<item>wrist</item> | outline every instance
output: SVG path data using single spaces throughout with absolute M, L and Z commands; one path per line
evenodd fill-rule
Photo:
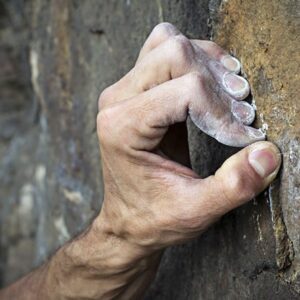
M 155 273 L 160 260 L 161 252 L 147 253 L 135 245 L 111 233 L 103 220 L 99 216 L 84 233 L 60 249 L 49 263 L 49 268 L 47 280 L 47 286 L 56 293 L 52 299 L 62 298 L 73 299 L 83 298 L 87 299 L 95 297 L 103 299 L 113 299 L 119 295 L 123 295 L 124 299 L 126 294 L 132 285 L 136 278 L 145 274 L 152 279 Z

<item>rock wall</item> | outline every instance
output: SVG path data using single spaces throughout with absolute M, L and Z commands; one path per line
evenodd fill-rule
M 267 131 L 268 138 L 278 144 L 283 152 L 284 163 L 280 178 L 264 193 L 248 204 L 230 213 L 198 239 L 188 244 L 171 248 L 166 251 L 156 280 L 149 291 L 145 299 L 296 299 L 300 297 L 300 226 L 299 97 L 299 13 L 299 0 L 259 0 L 244 1 L 240 0 L 163 0 L 143 1 L 133 0 L 91 1 L 1 0 L 0 5 L 1 64 L 0 141 L 1 164 L 0 169 L 0 226 L 1 232 L 0 261 L 2 285 L 7 284 L 39 264 L 58 247 L 85 227 L 99 210 L 102 199 L 102 183 L 95 122 L 98 95 L 103 88 L 116 80 L 132 67 L 141 45 L 153 26 L 162 21 L 172 22 L 184 33 L 192 38 L 213 39 L 242 60 L 244 73 L 250 82 L 257 109 L 256 126 L 263 126 Z M 194 169 L 203 176 L 213 173 L 225 158 L 238 150 L 223 146 L 202 133 L 188 120 L 190 150 Z

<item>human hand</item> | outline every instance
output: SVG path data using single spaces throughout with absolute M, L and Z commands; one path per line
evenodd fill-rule
M 244 124 L 251 124 L 254 118 L 254 109 L 247 103 L 242 101 L 249 93 L 248 83 L 241 77 L 235 75 L 240 69 L 239 62 L 231 57 L 213 42 L 186 39 L 176 28 L 169 24 L 160 24 L 155 28 L 142 49 L 136 65 L 126 76 L 103 92 L 99 102 L 98 129 L 101 146 L 101 151 L 105 188 L 105 199 L 99 220 L 105 221 L 111 233 L 137 246 L 141 252 L 147 254 L 170 245 L 183 242 L 200 234 L 213 222 L 230 210 L 248 201 L 265 188 L 276 176 L 280 163 L 280 155 L 273 143 L 261 142 L 249 146 L 227 160 L 215 175 L 201 179 L 190 169 L 169 159 L 164 154 L 161 146 L 165 144 L 163 140 L 172 124 L 184 122 L 189 114 L 197 126 L 223 143 L 231 145 L 245 145 L 265 138 L 261 132 Z M 228 81 L 224 85 L 224 76 Z
M 248 126 L 254 119 L 254 109 L 242 100 L 249 94 L 249 85 L 243 78 L 236 75 L 240 68 L 240 63 L 212 42 L 187 39 L 171 24 L 160 24 L 153 31 L 146 42 L 133 69 L 119 81 L 101 93 L 97 122 L 105 187 L 104 202 L 100 213 L 84 233 L 58 250 L 48 263 L 21 279 L 13 285 L 0 292 L 0 299 L 139 299 L 155 275 L 162 251 L 165 247 L 183 242 L 199 235 L 211 224 L 227 212 L 249 200 L 264 189 L 275 178 L 281 162 L 280 153 L 274 145 L 268 142 L 251 143 L 265 139 L 260 131 Z M 225 144 L 235 146 L 250 145 L 228 159 L 213 176 L 202 179 L 188 167 L 188 153 L 184 122 L 189 115 L 200 129 Z
M 214 43 L 205 41 L 189 40 L 170 24 L 159 24 L 147 40 L 133 69 L 119 81 L 104 91 L 100 96 L 97 124 L 100 143 L 105 192 L 102 209 L 87 232 L 61 249 L 51 262 L 49 274 L 55 274 L 54 280 L 50 275 L 49 286 L 61 286 L 51 299 L 139 299 L 155 275 L 162 251 L 168 246 L 184 242 L 197 236 L 224 214 L 249 200 L 264 189 L 276 177 L 280 164 L 280 154 L 276 147 L 268 142 L 251 143 L 265 138 L 261 132 L 248 126 L 254 119 L 254 109 L 243 100 L 249 92 L 248 82 L 235 74 L 239 71 L 240 64 Z M 188 162 L 184 123 L 189 114 L 199 128 L 226 144 L 240 146 L 252 144 L 228 159 L 214 175 L 203 179 L 187 166 Z M 228 82 L 224 85 L 224 76 Z

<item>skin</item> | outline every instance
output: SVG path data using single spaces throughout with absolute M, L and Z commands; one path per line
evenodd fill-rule
M 223 215 L 248 201 L 267 187 L 277 174 L 281 162 L 279 150 L 269 142 L 255 142 L 264 138 L 259 131 L 248 126 L 253 119 L 251 107 L 242 101 L 249 92 L 249 85 L 235 75 L 240 67 L 237 60 L 231 60 L 227 53 L 215 44 L 207 41 L 189 40 L 170 24 L 163 23 L 155 27 L 143 47 L 134 68 L 118 82 L 104 90 L 100 97 L 97 124 L 105 186 L 104 201 L 101 211 L 88 229 L 75 239 L 59 249 L 47 263 L 2 291 L 0 299 L 140 299 L 154 277 L 165 247 L 185 242 L 198 236 Z M 229 145 L 250 145 L 228 159 L 213 176 L 201 179 L 189 166 L 185 121 L 189 114 L 200 129 Z M 225 74 L 230 74 L 228 83 L 224 83 Z M 233 88 L 240 87 L 239 91 Z

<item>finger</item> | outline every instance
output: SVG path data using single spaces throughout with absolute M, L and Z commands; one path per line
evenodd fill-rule
M 235 74 L 229 73 L 227 72 L 222 74 L 222 84 L 226 91 L 233 97 L 237 100 L 242 100 L 246 98 L 249 95 L 250 91 L 250 87 L 248 81 L 244 78 Z
M 176 78 L 193 71 L 200 72 L 210 69 L 212 74 L 219 85 L 231 96 L 238 100 L 242 100 L 248 95 L 250 90 L 248 82 L 243 78 L 234 74 L 229 73 L 227 69 L 218 62 L 214 60 L 210 60 L 205 53 L 201 49 L 195 50 L 190 40 L 181 34 L 171 37 L 154 49 L 137 65 L 115 86 L 116 96 L 122 92 L 123 97 L 128 98 L 143 92 L 169 80 Z
M 243 100 L 249 95 L 250 89 L 249 82 L 241 76 L 236 75 L 240 72 L 241 65 L 238 60 L 230 55 L 224 50 L 215 43 L 210 41 L 192 40 L 192 44 L 195 45 L 195 56 L 199 57 L 203 56 L 202 52 L 204 51 L 208 56 L 210 58 L 207 62 L 218 83 L 223 86 L 223 87 L 226 92 L 237 100 Z
M 205 179 L 198 180 L 194 180 L 188 188 L 189 192 L 188 194 L 190 198 L 187 200 L 194 214 L 205 212 L 208 217 L 207 224 L 216 217 L 219 217 L 250 200 L 265 189 L 275 178 L 280 167 L 281 161 L 281 156 L 279 151 L 275 145 L 269 142 L 260 142 L 251 145 L 245 148 L 225 161 L 225 162 L 215 174 Z
M 199 48 L 196 53 L 191 41 L 182 35 L 177 35 L 168 39 L 153 50 L 121 80 L 112 87 L 114 91 L 115 99 L 119 99 L 119 94 L 126 99 L 145 91 L 171 79 L 177 78 L 192 71 L 201 72 L 210 68 L 214 77 L 218 84 L 222 86 L 225 91 L 236 99 L 244 99 L 249 93 L 249 83 L 243 78 L 234 74 L 230 74 L 219 62 L 213 60 L 209 60 L 205 53 Z
M 149 52 L 168 39 L 173 36 L 179 35 L 181 34 L 179 30 L 173 25 L 169 23 L 165 22 L 164 22 L 155 26 L 154 28 L 145 42 L 141 50 L 140 51 L 136 64 L 140 62 L 140 60 L 144 58 Z
M 193 70 L 192 67 L 201 67 L 201 65 L 195 61 L 194 54 L 194 49 L 189 39 L 181 35 L 171 37 L 159 46 L 152 50 L 147 56 L 119 81 L 105 90 L 104 92 L 106 100 L 99 101 L 99 110 L 107 104 L 111 104 L 122 99 L 127 99 L 150 89 L 171 79 L 179 77 Z
M 173 25 L 169 23 L 166 22 L 156 25 L 150 34 L 141 50 L 138 58 L 137 63 L 151 51 L 169 38 L 178 35 L 182 35 L 182 33 Z M 199 47 L 205 51 L 210 57 L 221 62 L 228 70 L 237 74 L 240 72 L 241 65 L 238 59 L 230 55 L 223 49 L 215 43 L 211 41 L 193 39 L 192 41 L 195 46 Z
M 238 59 L 230 55 L 222 48 L 215 43 L 211 41 L 199 40 L 193 39 L 192 42 L 195 46 L 199 47 L 206 52 L 209 56 L 210 57 L 222 63 L 225 68 L 231 72 L 233 72 L 237 74 L 240 72 L 241 66 L 241 65 Z
M 136 89 L 136 94 L 149 89 L 168 80 L 179 77 L 189 72 L 197 71 L 200 72 L 204 69 L 209 68 L 218 83 L 222 86 L 224 90 L 236 100 L 240 100 L 244 99 L 249 95 L 250 89 L 248 82 L 242 77 L 230 72 L 218 61 L 214 59 L 210 59 L 202 49 L 195 49 L 189 39 L 182 35 L 177 35 L 170 38 L 150 52 L 129 74 L 129 81 L 134 84 L 126 84 L 130 90 Z
M 190 115 L 191 119 L 197 127 L 207 134 L 214 138 L 222 144 L 234 147 L 243 147 L 248 145 L 256 141 L 261 141 L 265 140 L 265 134 L 261 130 L 248 126 L 244 124 L 238 119 L 234 117 L 231 113 L 222 113 L 222 116 L 220 116 L 221 112 L 215 108 L 209 108 L 208 111 L 199 110 L 198 104 L 193 103 L 190 107 L 197 106 L 194 110 L 190 109 Z M 222 110 L 222 106 L 220 106 L 220 110 Z M 210 113 L 209 111 L 213 111 Z
M 249 94 L 250 92 L 250 88 L 249 84 L 247 80 L 241 76 L 240 76 L 228 71 L 221 63 L 215 60 L 210 60 L 208 63 L 209 67 L 212 71 L 217 82 L 222 86 L 225 91 L 235 99 L 238 100 L 242 100 L 246 98 Z
M 132 148 L 138 150 L 152 150 L 157 147 L 169 126 L 176 123 L 185 121 L 189 113 L 194 122 L 201 130 L 225 144 L 237 146 L 243 146 L 265 138 L 259 130 L 244 125 L 233 117 L 229 109 L 227 101 L 220 101 L 217 94 L 212 95 L 206 92 L 211 90 L 214 82 L 204 74 L 194 72 L 173 80 L 168 81 L 133 98 L 116 104 L 100 111 L 100 115 L 104 116 L 106 130 L 104 133 L 112 145 L 117 144 Z
M 227 92 L 238 100 L 245 99 L 249 94 L 250 88 L 248 82 L 242 77 L 238 76 L 234 76 L 234 74 L 227 75 L 228 71 L 238 74 L 241 67 L 240 62 L 215 43 L 211 41 L 197 40 L 193 39 L 191 43 L 194 47 L 199 48 L 205 52 L 213 61 L 215 64 L 215 61 L 220 62 L 219 68 L 214 67 L 216 73 L 219 73 L 219 80 L 222 84 Z M 167 41 L 170 37 L 179 36 L 183 36 L 178 29 L 169 23 L 161 23 L 155 27 L 147 40 L 140 53 L 138 60 L 139 63 L 150 51 Z M 172 48 L 172 43 L 165 48 Z M 164 51 L 164 49 L 162 49 L 156 53 L 160 53 Z M 172 57 L 172 53 L 170 53 L 169 57 Z M 149 62 L 153 60 L 149 58 Z M 157 81 L 160 83 L 164 81 Z M 156 85 L 157 83 L 152 84 Z
M 232 100 L 231 107 L 231 111 L 234 117 L 245 125 L 250 125 L 254 122 L 255 116 L 255 109 L 248 103 L 244 101 L 238 101 Z
M 201 72 L 210 69 L 218 85 L 222 86 L 225 91 L 233 97 L 238 100 L 244 99 L 249 93 L 249 84 L 245 79 L 239 76 L 229 73 L 227 69 L 218 62 L 214 60 L 210 60 L 202 49 L 195 50 L 190 40 L 181 34 L 172 36 L 148 53 L 129 73 L 116 83 L 103 92 L 109 95 L 106 98 L 109 105 L 121 99 L 127 99 L 154 87 L 171 79 L 176 78 L 193 71 Z M 103 107 L 108 103 L 100 103 L 99 108 Z
M 159 154 L 179 163 L 186 166 L 190 166 L 190 158 L 189 154 L 187 134 L 187 130 L 185 122 L 181 123 L 178 123 L 171 126 L 162 140 L 159 146 Z M 159 23 L 153 30 L 149 36 L 140 52 L 139 56 L 137 60 L 136 65 L 142 61 L 146 56 L 146 55 L 165 42 L 169 39 L 176 36 L 182 35 L 176 27 L 169 23 Z M 150 69 L 144 65 L 143 76 L 145 72 L 144 70 Z M 151 87 L 147 87 L 142 89 L 142 91 L 149 89 Z M 157 74 L 160 74 L 161 68 L 157 70 Z M 169 79 L 169 73 L 166 79 L 161 81 L 162 82 Z M 158 85 L 153 83 L 150 85 Z
M 170 38 L 151 51 L 128 75 L 130 83 L 131 83 L 130 88 L 133 92 L 134 95 L 145 91 L 167 81 L 181 76 L 194 70 L 196 71 L 196 68 L 201 68 L 201 66 L 195 58 L 194 49 L 189 39 L 182 35 L 177 35 Z

